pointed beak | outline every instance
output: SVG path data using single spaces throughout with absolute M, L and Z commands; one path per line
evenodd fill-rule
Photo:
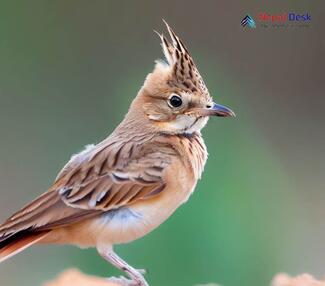
M 215 103 L 213 103 L 212 107 L 209 108 L 210 112 L 209 113 L 210 116 L 227 117 L 236 117 L 235 113 L 230 109 L 229 108 L 219 104 Z
M 189 115 L 193 114 L 197 116 L 209 116 L 228 117 L 236 117 L 235 113 L 230 109 L 229 108 L 219 104 L 213 103 L 203 108 L 194 108 L 192 109 L 188 112 L 186 113 Z

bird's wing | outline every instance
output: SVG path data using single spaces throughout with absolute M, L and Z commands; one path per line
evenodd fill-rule
M 146 199 L 161 192 L 165 186 L 162 176 L 162 172 L 170 162 L 170 158 L 162 155 L 161 153 L 152 153 L 130 161 L 127 165 L 122 168 L 116 168 L 107 172 L 101 173 L 97 173 L 95 168 L 89 168 L 85 171 L 76 170 L 71 176 L 72 179 L 75 176 L 79 178 L 72 186 L 67 185 L 59 191 L 62 200 L 70 207 L 86 210 L 93 210 L 106 211 L 130 204 L 140 199 Z
M 44 230 L 72 224 L 107 211 L 131 204 L 139 200 L 144 200 L 156 195 L 163 191 L 165 187 L 165 183 L 163 179 L 163 172 L 170 163 L 174 151 L 166 147 L 159 148 L 159 152 L 148 149 L 144 149 L 135 156 L 134 148 L 123 144 L 115 144 L 104 148 L 95 148 L 88 154 L 82 154 L 82 158 L 75 157 L 58 178 L 53 187 L 48 191 L 9 218 L 0 228 L 0 241 L 24 230 Z

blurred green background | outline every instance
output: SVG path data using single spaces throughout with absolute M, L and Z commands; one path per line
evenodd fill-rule
M 2 1 L 0 7 L 0 220 L 5 220 L 10 214 L 47 189 L 60 169 L 72 154 L 80 150 L 88 143 L 98 142 L 110 133 L 121 120 L 156 59 L 162 57 L 159 40 L 152 30 L 165 30 L 161 18 L 166 19 L 188 46 L 215 100 L 232 108 L 238 114 L 236 119 L 212 119 L 203 132 L 210 154 L 204 175 L 190 201 L 179 209 L 165 224 L 147 236 L 130 244 L 117 247 L 117 252 L 132 265 L 149 269 L 148 280 L 154 286 L 187 286 L 214 281 L 225 286 L 255 286 L 268 285 L 274 273 L 283 271 L 295 274 L 307 271 L 317 276 L 324 276 L 325 238 L 325 192 L 324 188 L 325 160 L 325 81 L 324 74 L 325 58 L 324 1 L 318 1 L 217 1 L 70 1 Z M 86 273 L 107 276 L 120 274 L 98 256 L 95 250 L 80 250 L 74 247 L 37 246 L 0 265 L 0 285 L 39 285 L 69 267 L 77 267 Z M 261 12 L 278 13 L 291 11 L 311 14 L 312 20 L 309 27 L 292 28 L 244 29 L 240 26 L 241 19 L 247 14 L 254 16 Z

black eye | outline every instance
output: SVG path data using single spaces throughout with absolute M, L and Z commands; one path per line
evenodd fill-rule
M 180 107 L 182 104 L 182 100 L 180 96 L 176 95 L 172 95 L 169 99 L 169 104 L 173 107 Z

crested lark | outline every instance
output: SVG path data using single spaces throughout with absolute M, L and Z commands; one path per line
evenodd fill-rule
M 0 228 L 0 262 L 37 243 L 73 244 L 82 247 L 96 247 L 102 257 L 127 274 L 130 279 L 120 278 L 123 285 L 148 285 L 142 275 L 143 271 L 133 268 L 113 252 L 113 245 L 132 241 L 145 235 L 160 225 L 182 204 L 187 201 L 201 175 L 207 159 L 207 151 L 200 131 L 207 123 L 209 116 L 235 116 L 231 110 L 221 105 L 214 103 L 185 45 L 166 23 L 171 42 L 167 40 L 163 34 L 159 34 L 166 61 L 157 61 L 154 71 L 149 74 L 124 119 L 108 138 L 96 145 L 88 147 L 79 154 L 74 155 L 58 175 L 53 185 L 46 192 L 9 218 Z

